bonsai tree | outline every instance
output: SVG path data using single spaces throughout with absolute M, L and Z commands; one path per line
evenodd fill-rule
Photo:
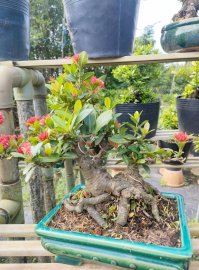
M 199 1 L 197 0 L 180 0 L 178 1 L 182 2 L 182 6 L 178 13 L 173 16 L 172 20 L 175 21 L 179 21 L 190 18 L 197 17 L 197 13 L 199 9 Z
M 101 227 L 106 228 L 108 225 L 105 219 L 96 208 L 97 205 L 104 202 L 109 202 L 115 199 L 118 201 L 118 206 L 116 223 L 123 226 L 127 223 L 131 200 L 135 197 L 151 207 L 153 218 L 159 222 L 160 218 L 159 212 L 157 204 L 156 195 L 160 195 L 158 191 L 149 184 L 145 182 L 139 171 L 140 165 L 148 171 L 148 164 L 156 161 L 171 155 L 171 151 L 157 148 L 153 143 L 146 139 L 146 135 L 150 132 L 150 127 L 148 121 L 140 122 L 141 113 L 135 112 L 131 117 L 132 123 L 126 123 L 133 130 L 133 135 L 126 133 L 127 129 L 122 126 L 115 125 L 118 115 L 112 112 L 112 101 L 108 98 L 104 98 L 104 106 L 99 106 L 97 101 L 100 96 L 99 93 L 104 85 L 100 78 L 96 78 L 93 73 L 89 73 L 85 71 L 84 67 L 87 63 L 87 53 L 84 52 L 72 58 L 72 65 L 66 65 L 64 73 L 52 82 L 50 101 L 54 109 L 50 115 L 41 119 L 37 118 L 29 119 L 26 124 L 30 126 L 30 132 L 26 142 L 31 144 L 31 149 L 26 154 L 21 153 L 20 158 L 24 156 L 29 163 L 34 165 L 39 163 L 43 166 L 48 166 L 50 163 L 55 162 L 68 158 L 77 158 L 80 169 L 86 182 L 85 192 L 74 201 L 71 197 L 64 203 L 69 211 L 73 211 L 80 213 L 86 210 L 89 214 Z M 119 159 L 127 164 L 127 170 L 113 177 L 107 172 L 105 165 L 109 154 L 115 154 Z M 26 175 L 32 170 L 30 165 L 26 170 Z M 53 103 L 52 95 L 59 101 Z

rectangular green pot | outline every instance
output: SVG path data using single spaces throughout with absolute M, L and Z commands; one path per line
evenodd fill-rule
M 85 260 L 96 261 L 108 264 L 115 265 L 127 268 L 139 270 L 187 270 L 189 267 L 189 263 L 192 256 L 192 246 L 184 209 L 184 201 L 182 196 L 178 194 L 166 193 L 162 194 L 168 198 L 176 199 L 178 205 L 180 224 L 182 246 L 179 248 L 168 247 L 125 240 L 117 239 L 78 232 L 64 231 L 56 229 L 48 228 L 47 225 L 59 209 L 65 199 L 69 197 L 69 194 L 65 196 L 63 200 L 38 223 L 35 230 L 37 234 L 41 237 L 42 244 L 44 248 L 56 255 L 56 261 L 75 265 L 79 265 Z M 79 185 L 72 190 L 70 194 L 75 192 L 85 186 Z

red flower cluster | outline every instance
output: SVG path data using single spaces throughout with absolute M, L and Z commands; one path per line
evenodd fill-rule
M 189 136 L 185 133 L 184 132 L 181 132 L 174 134 L 174 137 L 177 141 L 182 142 L 187 142 L 189 140 Z
M 4 123 L 5 118 L 2 112 L 0 112 L 0 125 Z
M 80 57 L 80 54 L 77 54 L 72 57 L 72 58 L 75 64 L 76 63 L 77 63 Z
M 49 138 L 49 136 L 48 132 L 43 132 L 38 135 L 38 138 L 40 141 L 44 141 Z
M 37 116 L 32 116 L 34 117 L 30 117 L 25 123 L 26 126 L 29 126 L 34 124 L 36 120 L 37 121 L 41 121 L 40 120 L 41 117 Z
M 99 80 L 96 76 L 92 76 L 90 80 L 90 81 L 92 85 L 96 85 L 96 87 L 93 92 L 95 93 L 99 92 L 97 91 L 104 87 L 104 83 L 100 78 Z
M 11 139 L 13 139 L 17 141 L 23 137 L 20 135 L 19 136 L 13 135 L 0 135 L 0 143 L 3 147 L 4 149 L 8 149 L 6 148 L 10 147 L 10 143 Z
M 28 153 L 26 154 L 31 154 L 31 143 L 29 142 L 24 142 L 17 148 L 17 152 L 23 154 Z
M 39 121 L 42 127 L 43 126 L 46 124 L 46 119 L 50 117 L 49 113 L 48 115 L 42 116 L 43 117 L 38 116 L 34 116 L 29 118 L 25 123 L 26 127 L 27 126 L 35 125 L 33 124 L 37 121 Z
M 51 116 L 49 115 L 50 114 L 46 115 L 40 118 L 40 124 L 43 126 L 45 126 L 46 122 L 46 118 L 47 119 Z

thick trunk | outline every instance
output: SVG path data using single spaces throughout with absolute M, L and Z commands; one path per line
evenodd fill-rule
M 172 19 L 174 21 L 180 21 L 186 19 L 197 17 L 197 13 L 199 9 L 199 0 L 183 0 L 182 3 L 182 7 L 177 14 L 174 15 Z
M 157 206 L 156 200 L 153 196 L 151 192 L 152 191 L 156 192 L 152 187 L 145 183 L 141 175 L 140 174 L 137 166 L 133 166 L 129 167 L 125 173 L 121 173 L 113 177 L 105 170 L 101 167 L 98 160 L 94 160 L 88 157 L 82 156 L 79 161 L 81 170 L 84 177 L 86 181 L 86 190 L 91 193 L 93 197 L 80 199 L 77 204 L 71 204 L 70 199 L 66 201 L 66 204 L 65 204 L 69 211 L 75 211 L 80 214 L 83 210 L 87 210 L 99 225 L 103 227 L 107 225 L 100 215 L 95 209 L 94 206 L 100 203 L 112 200 L 112 196 L 119 198 L 117 224 L 124 226 L 127 222 L 130 206 L 130 200 L 134 199 L 138 199 L 142 200 L 147 204 L 151 206 L 153 216 L 159 222 L 159 212 Z

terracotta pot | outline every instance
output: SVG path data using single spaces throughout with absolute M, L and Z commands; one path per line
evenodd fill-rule
M 160 171 L 159 171 L 162 176 L 162 180 L 164 181 L 164 185 L 172 187 L 182 187 L 184 184 L 184 176 L 182 170 L 177 168 L 172 170 L 171 169 L 161 168 Z

